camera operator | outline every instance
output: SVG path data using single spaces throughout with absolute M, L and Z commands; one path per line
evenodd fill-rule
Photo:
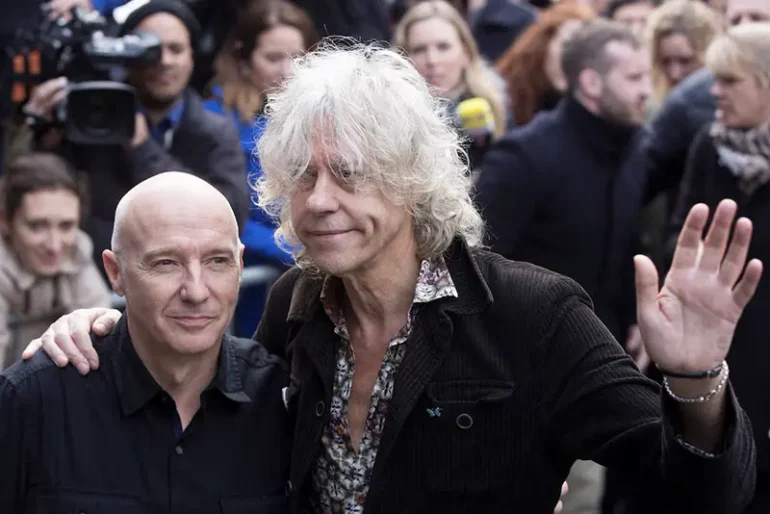
M 68 81 L 62 76 L 39 85 L 23 110 L 35 132 L 37 144 L 47 149 L 58 145 L 78 169 L 87 172 L 94 197 L 91 215 L 84 226 L 94 241 L 96 262 L 102 250 L 110 246 L 115 207 L 122 196 L 134 186 L 148 177 L 170 170 L 185 170 L 206 180 L 222 192 L 234 209 L 240 226 L 247 211 L 248 201 L 245 159 L 240 146 L 239 137 L 229 120 L 203 110 L 201 98 L 187 86 L 194 64 L 194 45 L 201 29 L 192 13 L 180 2 L 172 0 L 153 0 L 131 13 L 121 28 L 121 35 L 137 30 L 155 34 L 162 40 L 162 57 L 157 64 L 130 70 L 129 81 L 135 88 L 140 107 L 137 113 L 133 140 L 122 146 L 100 145 L 76 145 L 67 141 L 55 130 L 42 130 L 46 120 L 53 119 L 55 109 L 66 96 Z

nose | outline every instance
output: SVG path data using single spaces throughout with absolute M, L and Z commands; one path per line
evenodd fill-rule
M 714 82 L 714 83 L 710 89 L 710 93 L 714 98 L 719 99 L 722 95 L 722 89 L 718 81 L 716 82 Z
M 290 73 L 291 69 L 292 61 L 292 57 L 287 57 L 281 61 L 281 65 L 280 72 L 279 82 Z
M 678 84 L 684 77 L 684 67 L 677 63 L 669 65 L 667 69 L 667 74 L 672 85 Z
M 645 100 L 651 96 L 653 92 L 652 82 L 649 74 L 645 74 L 641 84 L 641 95 Z
M 438 52 L 435 48 L 431 47 L 426 50 L 426 63 L 430 68 L 436 65 L 439 59 Z
M 316 214 L 322 214 L 336 211 L 339 207 L 337 196 L 339 187 L 331 172 L 326 170 L 319 171 L 312 189 L 306 203 L 308 210 Z
M 171 65 L 174 59 L 173 53 L 170 48 L 163 46 L 161 54 L 161 64 L 165 66 Z
M 57 254 L 61 252 L 63 245 L 63 239 L 61 234 L 56 230 L 52 230 L 49 235 L 46 239 L 45 247 L 48 252 Z
M 208 299 L 210 292 L 203 272 L 203 268 L 198 261 L 189 265 L 185 273 L 184 281 L 180 293 L 183 301 L 195 304 L 200 304 L 204 302 Z

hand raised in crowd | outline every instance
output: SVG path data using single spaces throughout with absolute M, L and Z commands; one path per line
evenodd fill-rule
M 145 115 L 141 113 L 136 113 L 135 118 L 135 122 L 134 135 L 130 144 L 130 148 L 136 148 L 145 142 L 149 137 L 149 128 L 147 120 Z
M 24 107 L 25 114 L 37 116 L 52 121 L 54 109 L 66 98 L 68 82 L 66 77 L 59 77 L 44 82 L 37 86 L 33 91 L 28 101 Z
M 119 310 L 100 308 L 90 308 L 77 310 L 60 318 L 49 327 L 40 338 L 33 340 L 23 352 L 22 358 L 26 360 L 32 357 L 41 347 L 58 366 L 64 367 L 71 362 L 82 375 L 86 374 L 92 369 L 98 369 L 99 361 L 89 335 L 92 330 L 95 335 L 104 335 L 110 332 L 122 315 Z
M 67 21 L 71 18 L 71 9 L 79 7 L 88 10 L 93 8 L 90 0 L 51 0 L 47 5 L 49 19 L 55 19 L 60 17 Z
M 678 240 L 671 268 L 661 289 L 658 288 L 658 274 L 652 261 L 644 256 L 635 256 L 637 307 L 641 335 L 650 358 L 660 367 L 678 373 L 695 373 L 710 370 L 719 366 L 727 356 L 736 325 L 745 307 L 756 291 L 762 272 L 762 263 L 755 259 L 745 265 L 752 232 L 752 223 L 744 217 L 735 222 L 734 234 L 728 248 L 728 242 L 738 206 L 731 200 L 724 200 L 717 206 L 711 226 L 704 241 L 702 237 L 709 214 L 708 206 L 701 204 L 695 205 L 690 211 Z

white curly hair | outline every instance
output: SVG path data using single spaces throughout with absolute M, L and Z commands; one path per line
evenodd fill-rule
M 420 258 L 429 259 L 442 254 L 458 236 L 472 247 L 482 245 L 484 224 L 470 197 L 471 179 L 463 157 L 462 141 L 450 117 L 445 100 L 432 95 L 428 85 L 410 61 L 399 52 L 381 46 L 357 44 L 343 47 L 327 40 L 315 50 L 295 60 L 293 69 L 280 89 L 269 97 L 265 111 L 267 118 L 266 128 L 258 143 L 258 152 L 263 174 L 253 184 L 259 206 L 279 222 L 275 237 L 280 246 L 291 252 L 298 267 L 315 267 L 293 230 L 289 202 L 310 162 L 314 142 L 320 135 L 350 175 L 345 178 L 360 187 L 375 187 L 391 202 L 405 207 L 413 218 L 416 244 Z

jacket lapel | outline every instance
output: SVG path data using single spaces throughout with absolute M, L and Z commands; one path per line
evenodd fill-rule
M 376 484 L 379 476 L 387 465 L 387 457 L 398 437 L 405 422 L 427 385 L 442 362 L 449 348 L 452 335 L 452 324 L 449 318 L 442 310 L 442 301 L 424 304 L 412 335 L 406 343 L 407 347 L 405 356 L 396 374 L 393 395 L 389 406 L 383 435 L 379 447 L 371 483 Z
M 292 458 L 292 480 L 297 484 L 304 483 L 304 479 L 317 455 L 324 426 L 328 423 L 336 363 L 336 351 L 338 347 L 338 336 L 335 334 L 330 320 L 318 317 L 303 324 L 293 342 L 291 354 L 291 379 L 297 383 L 298 391 L 297 411 Z

